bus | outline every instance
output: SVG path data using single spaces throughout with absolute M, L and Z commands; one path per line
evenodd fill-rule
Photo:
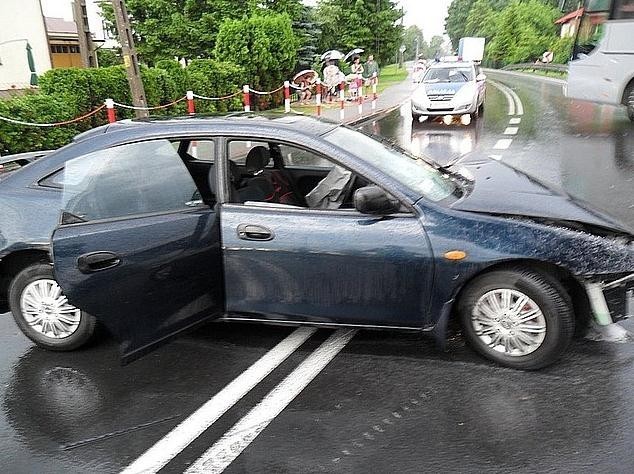
M 572 58 L 570 62 L 566 90 L 566 95 L 570 98 L 623 106 L 627 107 L 628 116 L 634 123 L 634 0 L 586 0 L 577 34 Z

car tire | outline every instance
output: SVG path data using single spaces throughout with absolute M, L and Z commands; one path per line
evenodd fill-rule
M 95 332 L 96 322 L 94 317 L 68 304 L 55 279 L 52 265 L 44 263 L 39 263 L 30 266 L 19 272 L 12 281 L 9 288 L 9 305 L 15 321 L 23 333 L 40 347 L 56 351 L 68 351 L 76 349 L 89 342 Z
M 478 277 L 467 285 L 463 291 L 457 307 L 467 342 L 481 355 L 502 365 L 516 369 L 535 370 L 552 364 L 563 354 L 571 341 L 575 330 L 575 321 L 570 299 L 561 285 L 554 279 L 530 270 L 518 268 L 511 268 L 491 272 Z

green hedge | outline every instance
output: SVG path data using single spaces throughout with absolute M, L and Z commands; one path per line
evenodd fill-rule
M 0 115 L 19 120 L 38 123 L 60 122 L 80 116 L 102 105 L 107 97 L 124 104 L 132 104 L 124 66 L 112 66 L 101 68 L 84 69 L 80 68 L 51 69 L 39 78 L 40 91 L 22 96 L 0 101 Z M 155 68 L 141 67 L 148 106 L 164 105 L 184 96 L 187 90 L 192 90 L 201 95 L 214 97 L 221 96 L 240 90 L 246 79 L 244 68 L 228 62 L 201 59 L 193 61 L 184 69 L 175 61 L 160 61 Z M 68 143 L 76 133 L 107 123 L 106 113 L 103 111 L 82 122 L 66 126 L 45 128 L 22 126 L 0 121 L 0 154 L 5 154 L 56 148 Z M 241 109 L 241 95 L 233 99 L 214 102 L 197 100 L 197 112 L 222 112 Z M 152 111 L 152 115 L 181 115 L 187 112 L 186 100 L 163 110 Z M 116 108 L 117 119 L 131 118 L 135 113 L 131 110 Z
M 69 97 L 61 96 L 57 97 L 38 93 L 32 93 L 24 96 L 15 97 L 9 100 L 0 101 L 0 115 L 12 118 L 18 118 L 23 121 L 38 123 L 47 122 L 61 122 L 80 115 L 81 111 Z M 69 142 L 74 136 L 82 131 L 80 127 L 73 125 L 45 128 L 16 125 L 0 120 L 0 151 L 2 155 L 13 153 L 50 149 L 54 149 Z

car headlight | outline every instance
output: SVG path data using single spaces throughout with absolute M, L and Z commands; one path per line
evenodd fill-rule
M 427 108 L 430 104 L 430 102 L 425 90 L 424 86 L 421 86 L 416 89 L 412 96 L 412 101 L 419 105 L 420 105 Z
M 453 99 L 455 106 L 471 105 L 474 101 L 475 93 L 475 88 L 471 85 L 464 85 L 455 95 Z

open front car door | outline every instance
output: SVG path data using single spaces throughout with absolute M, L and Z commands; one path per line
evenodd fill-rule
M 120 343 L 124 363 L 139 357 L 180 332 L 212 318 L 220 316 L 223 309 L 222 294 L 222 273 L 218 216 L 212 205 L 203 203 L 192 177 L 170 142 L 165 139 L 124 145 L 102 150 L 68 161 L 65 167 L 61 223 L 52 236 L 53 259 L 56 278 L 71 303 L 96 317 Z

